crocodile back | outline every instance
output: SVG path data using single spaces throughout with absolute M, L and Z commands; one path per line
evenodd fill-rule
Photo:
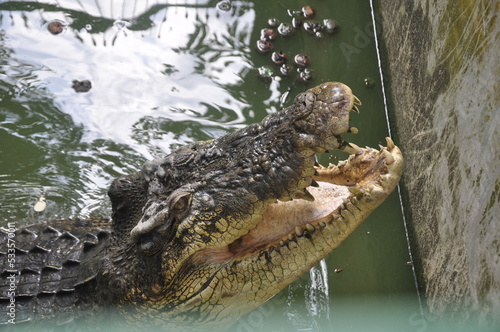
M 102 251 L 110 234 L 111 222 L 105 220 L 101 221 L 91 220 L 70 219 L 30 225 L 14 231 L 13 223 L 9 223 L 8 228 L 0 228 L 0 324 L 6 324 L 15 317 L 15 323 L 34 320 L 40 318 L 50 318 L 56 313 L 66 312 L 72 315 L 72 310 L 75 306 L 89 304 L 89 299 L 83 299 L 81 294 L 90 294 L 84 288 L 91 284 L 97 272 L 99 262 L 89 262 L 89 258 L 97 261 L 97 253 Z

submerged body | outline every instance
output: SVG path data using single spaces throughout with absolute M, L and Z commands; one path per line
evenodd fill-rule
M 345 84 L 329 82 L 297 95 L 292 106 L 267 117 L 261 122 L 214 140 L 194 143 L 180 148 L 167 156 L 147 162 L 139 172 L 116 179 L 108 190 L 113 208 L 112 221 L 55 221 L 18 230 L 16 234 L 16 261 L 13 267 L 8 264 L 8 246 L 0 247 L 0 300 L 3 308 L 10 302 L 9 290 L 10 280 L 14 280 L 19 320 L 34 320 L 97 307 L 116 307 L 132 325 L 137 321 L 161 329 L 227 327 L 242 315 L 264 302 L 300 276 L 335 248 L 383 201 L 398 183 L 402 170 L 402 155 L 391 140 L 380 150 L 359 148 L 344 141 L 340 135 L 356 131 L 349 126 L 349 116 L 359 102 Z M 343 150 L 351 154 L 348 160 L 326 168 L 315 165 L 315 154 L 335 149 Z M 7 244 L 8 231 L 0 233 L 1 245 Z

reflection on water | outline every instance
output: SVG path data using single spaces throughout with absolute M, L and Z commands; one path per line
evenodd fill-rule
M 373 146 L 384 141 L 387 131 L 374 48 L 369 5 L 364 1 L 310 1 L 320 18 L 336 18 L 342 28 L 336 35 L 318 38 L 299 31 L 290 38 L 277 40 L 274 48 L 293 54 L 308 53 L 314 79 L 309 83 L 297 82 L 293 76 L 264 83 L 258 78 L 256 68 L 271 64 L 269 58 L 254 51 L 255 43 L 270 17 L 289 20 L 286 8 L 280 2 L 234 1 L 95 1 L 59 0 L 8 2 L 0 3 L 0 194 L 2 198 L 0 213 L 6 219 L 33 221 L 60 216 L 109 216 L 109 203 L 106 196 L 107 187 L 114 177 L 136 171 L 143 162 L 189 142 L 217 137 L 249 123 L 260 121 L 267 113 L 277 111 L 283 99 L 286 105 L 298 92 L 324 81 L 338 80 L 349 84 L 363 103 L 362 116 L 352 118 L 352 124 L 360 129 L 360 135 L 346 138 L 359 144 Z M 262 307 L 242 318 L 231 330 L 239 331 L 272 330 L 331 330 L 333 325 L 347 323 L 340 315 L 335 315 L 350 296 L 357 294 L 375 295 L 374 307 L 387 304 L 387 294 L 411 293 L 415 301 L 411 271 L 405 264 L 408 255 L 399 203 L 393 195 L 345 244 L 313 270 Z M 42 193 L 46 195 L 48 206 L 43 213 L 35 215 L 33 206 Z M 92 86 L 88 92 L 77 92 L 72 88 L 73 80 L 89 80 Z M 53 34 L 47 29 L 53 21 L 60 23 L 61 33 Z M 305 3 L 290 0 L 286 2 L 287 8 L 300 9 Z M 345 155 L 321 156 L 320 161 L 325 164 Z M 365 77 L 373 77 L 374 87 L 365 87 Z M 342 268 L 344 272 L 335 275 L 334 268 Z

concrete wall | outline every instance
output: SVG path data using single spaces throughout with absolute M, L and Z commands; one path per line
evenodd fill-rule
M 465 320 L 476 317 L 482 323 L 500 322 L 500 64 L 500 26 L 499 22 L 500 2 L 492 0 L 448 0 L 444 1 L 418 0 L 379 0 L 375 3 L 387 88 L 390 100 L 389 107 L 394 122 L 397 142 L 405 155 L 406 163 L 403 185 L 407 216 L 411 219 L 411 236 L 413 249 L 418 258 L 416 268 L 431 313 L 441 315 L 449 311 L 453 320 Z

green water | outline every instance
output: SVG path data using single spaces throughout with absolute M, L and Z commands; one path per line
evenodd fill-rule
M 358 135 L 346 135 L 346 139 L 362 146 L 384 144 L 388 131 L 374 40 L 369 2 L 313 0 L 307 3 L 316 9 L 316 19 L 334 18 L 341 27 L 337 33 L 319 38 L 302 31 L 275 43 L 275 50 L 293 54 L 306 52 L 311 59 L 312 80 L 306 83 L 298 81 L 295 74 L 280 80 L 264 81 L 258 77 L 256 68 L 265 65 L 277 70 L 268 56 L 257 53 L 254 45 L 270 17 L 290 22 L 287 9 L 299 10 L 305 3 L 298 1 L 232 1 L 228 12 L 217 8 L 217 1 L 177 1 L 150 3 L 146 1 L 75 1 L 2 2 L 0 6 L 0 212 L 4 226 L 8 220 L 22 220 L 26 223 L 62 216 L 109 217 L 111 208 L 106 195 L 108 184 L 117 176 L 134 172 L 147 160 L 166 153 L 185 143 L 217 137 L 250 123 L 260 121 L 266 114 L 279 110 L 282 102 L 287 106 L 297 93 L 325 81 L 340 81 L 348 84 L 362 101 L 361 114 L 352 116 L 352 125 L 360 129 Z M 272 331 L 415 330 L 426 327 L 428 322 L 421 316 L 411 267 L 402 214 L 397 193 L 393 195 L 340 247 L 309 275 L 304 276 L 263 306 L 242 318 L 233 326 L 232 331 Z M 88 93 L 76 93 L 71 87 L 72 80 L 91 80 L 92 88 Z M 47 23 L 56 19 L 69 24 L 60 35 L 48 33 Z M 40 194 L 46 194 L 48 206 L 42 214 L 35 214 L 33 206 Z M 320 156 L 323 164 L 345 158 L 345 154 Z M 365 86 L 365 78 L 373 78 L 373 87 Z

